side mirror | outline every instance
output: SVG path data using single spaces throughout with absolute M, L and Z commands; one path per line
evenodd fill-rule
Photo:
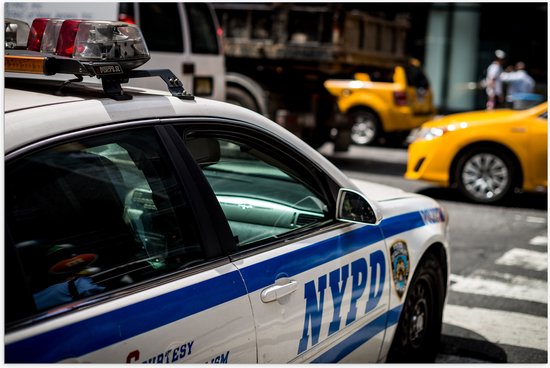
M 338 194 L 336 209 L 336 218 L 341 221 L 354 223 L 377 224 L 382 220 L 382 215 L 380 210 L 376 207 L 370 204 L 366 198 L 360 193 L 349 189 L 341 188 Z

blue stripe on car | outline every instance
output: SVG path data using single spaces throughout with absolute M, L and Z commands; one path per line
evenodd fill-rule
M 5 356 L 7 362 L 54 362 L 86 354 L 114 344 L 230 301 L 247 294 L 243 286 L 228 288 L 227 285 L 242 285 L 241 275 L 236 271 L 177 290 L 91 318 L 6 345 Z M 386 238 L 425 225 L 419 212 L 413 212 L 382 220 L 380 227 L 365 226 L 341 235 L 242 269 L 241 270 L 250 293 L 270 285 L 275 281 L 273 275 L 278 277 L 296 275 L 375 243 L 383 239 L 380 228 Z M 360 335 L 359 342 L 370 334 Z
M 341 360 L 356 349 L 367 342 L 376 335 L 386 329 L 396 324 L 397 324 L 402 307 L 402 304 L 383 314 L 331 348 L 312 361 L 314 363 L 330 363 L 337 362 Z
M 69 325 L 7 345 L 5 350 L 7 362 L 26 362 L 30 363 L 53 362 L 76 357 L 92 352 L 195 314 L 237 298 L 246 294 L 240 275 L 235 271 L 165 294 Z M 231 284 L 235 287 L 226 287 Z

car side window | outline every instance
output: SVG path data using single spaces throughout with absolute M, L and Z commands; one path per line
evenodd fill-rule
M 183 31 L 178 3 L 139 3 L 140 24 L 140 28 L 147 43 L 149 51 L 173 52 L 180 53 L 184 51 L 183 35 Z
M 189 29 L 191 41 L 191 48 L 193 53 L 202 54 L 218 54 L 219 50 L 216 29 L 213 20 L 213 14 L 207 4 L 203 3 L 185 3 L 185 9 L 186 9 L 189 22 Z
M 228 221 L 232 232 L 240 249 L 248 248 L 282 237 L 305 227 L 314 227 L 328 220 L 327 201 L 303 180 L 299 172 L 291 168 L 262 149 L 248 144 L 236 138 L 225 138 L 220 136 L 194 135 L 186 138 L 186 145 L 203 171 L 217 198 Z
M 6 168 L 6 217 L 8 230 L 26 281 L 26 286 L 33 299 L 36 313 L 94 295 L 98 295 L 149 280 L 200 263 L 204 258 L 193 216 L 153 130 L 142 129 L 118 134 L 113 134 L 75 141 L 28 155 L 8 164 Z M 11 275 L 7 274 L 5 279 L 9 284 Z M 18 302 L 7 298 L 8 303 Z

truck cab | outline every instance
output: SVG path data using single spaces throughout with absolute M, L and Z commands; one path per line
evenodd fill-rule
M 152 3 L 140 2 L 130 3 L 105 2 L 95 3 L 78 2 L 70 3 L 59 3 L 41 2 L 37 3 L 9 2 L 5 4 L 5 17 L 23 20 L 29 24 L 36 18 L 83 19 L 109 21 L 119 20 L 124 22 L 136 24 L 140 27 L 149 49 L 151 57 L 147 67 L 158 69 L 170 68 L 193 95 L 225 101 L 225 60 L 221 45 L 221 36 L 216 16 L 210 4 L 204 3 L 178 3 L 174 2 Z M 150 80 L 146 81 L 130 81 L 130 84 L 137 87 L 163 89 L 163 81 Z

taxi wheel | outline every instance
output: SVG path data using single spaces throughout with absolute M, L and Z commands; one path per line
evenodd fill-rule
M 514 167 L 511 159 L 503 152 L 497 150 L 477 149 L 468 152 L 459 159 L 455 176 L 458 189 L 467 198 L 473 201 L 481 203 L 491 203 L 499 201 L 508 195 L 513 190 Z
M 414 363 L 433 362 L 436 356 L 441 333 L 443 305 L 445 291 L 443 271 L 439 262 L 433 254 L 428 253 L 418 268 L 409 287 L 407 297 L 402 310 L 399 322 L 388 357 L 388 362 Z
M 371 145 L 377 140 L 381 133 L 379 118 L 371 112 L 362 110 L 364 111 L 356 111 L 351 113 L 350 117 L 352 125 L 351 130 L 351 138 L 354 143 L 360 145 Z

